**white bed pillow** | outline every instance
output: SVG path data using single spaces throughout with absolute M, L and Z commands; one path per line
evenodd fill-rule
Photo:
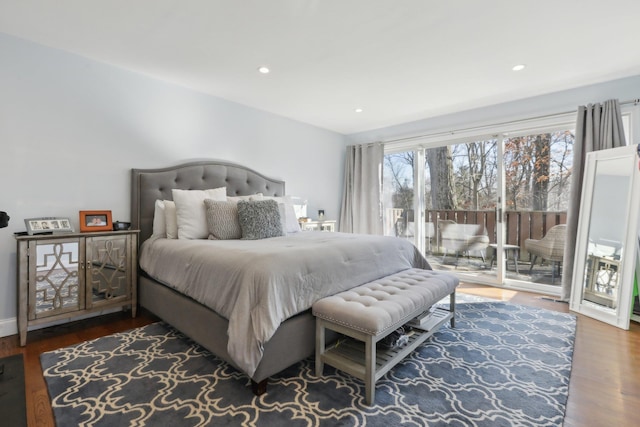
M 284 206 L 284 212 L 285 216 L 284 220 L 286 233 L 295 233 L 300 231 L 300 227 L 298 221 L 295 211 L 293 202 L 290 196 L 277 197 L 267 196 L 262 196 L 266 199 L 274 200 L 280 204 L 281 202 Z
M 172 193 L 176 208 L 176 214 L 178 233 L 178 239 L 206 239 L 209 235 L 206 216 L 206 209 L 204 203 L 204 199 L 209 199 L 221 201 L 226 201 L 226 187 L 206 190 L 183 190 L 173 189 Z
M 178 232 L 176 210 L 176 206 L 173 201 L 165 200 L 164 203 L 164 209 L 166 232 L 166 239 L 178 239 Z
M 165 207 L 165 200 L 156 200 L 155 203 L 152 231 L 152 236 L 157 237 L 166 238 L 166 230 Z

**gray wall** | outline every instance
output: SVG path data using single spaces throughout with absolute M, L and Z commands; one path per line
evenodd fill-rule
M 25 230 L 24 218 L 56 215 L 71 218 L 77 230 L 79 210 L 102 209 L 112 210 L 114 220 L 129 220 L 130 169 L 164 167 L 188 160 L 211 158 L 236 162 L 287 182 L 287 193 L 309 199 L 309 216 L 321 208 L 328 218 L 338 218 L 341 198 L 345 139 L 342 135 L 173 85 L 101 63 L 5 35 L 0 33 L 0 181 L 1 185 L 0 210 L 7 211 L 11 217 L 9 228 L 0 229 L 0 336 L 15 333 L 16 299 L 16 256 L 14 232 Z

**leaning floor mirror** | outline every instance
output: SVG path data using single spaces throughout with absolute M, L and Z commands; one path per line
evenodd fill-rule
M 637 146 L 633 145 L 612 149 L 587 153 L 575 256 L 573 282 L 570 304 L 572 310 L 624 329 L 629 329 L 638 249 L 638 225 L 640 217 L 640 176 L 638 160 Z

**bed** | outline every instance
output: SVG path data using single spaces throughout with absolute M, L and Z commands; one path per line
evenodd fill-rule
M 132 227 L 140 230 L 140 265 L 138 282 L 139 304 L 251 378 L 253 393 L 260 394 L 266 391 L 267 378 L 314 354 L 315 321 L 309 309 L 314 300 L 411 267 L 430 268 L 426 260 L 412 244 L 398 238 L 337 233 L 302 232 L 253 241 L 239 240 L 222 241 L 202 239 L 187 240 L 159 238 L 153 235 L 154 214 L 157 200 L 173 200 L 173 190 L 204 190 L 224 188 L 228 197 L 260 195 L 282 198 L 285 194 L 285 182 L 267 177 L 242 165 L 219 161 L 198 161 L 160 169 L 132 169 Z M 228 257 L 193 267 L 195 259 L 206 253 Z M 200 295 L 205 288 L 220 289 L 219 293 L 207 298 Z M 242 261 L 232 262 L 230 256 L 236 252 L 244 255 Z M 232 294 L 230 304 L 219 299 L 225 294 Z M 195 276 L 186 276 L 191 269 L 196 271 Z M 240 302 L 248 304 L 248 308 L 239 306 Z M 279 281 L 285 289 L 281 291 Z

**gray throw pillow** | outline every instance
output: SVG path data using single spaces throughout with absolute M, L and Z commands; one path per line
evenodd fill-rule
M 238 239 L 242 238 L 242 230 L 238 218 L 237 202 L 233 201 L 218 201 L 210 199 L 205 199 L 204 202 L 206 209 L 206 215 L 208 230 L 210 234 L 208 238 L 221 240 Z
M 284 235 L 278 203 L 273 200 L 249 201 L 242 200 L 237 203 L 238 217 L 242 233 L 242 239 L 253 240 L 280 236 Z

